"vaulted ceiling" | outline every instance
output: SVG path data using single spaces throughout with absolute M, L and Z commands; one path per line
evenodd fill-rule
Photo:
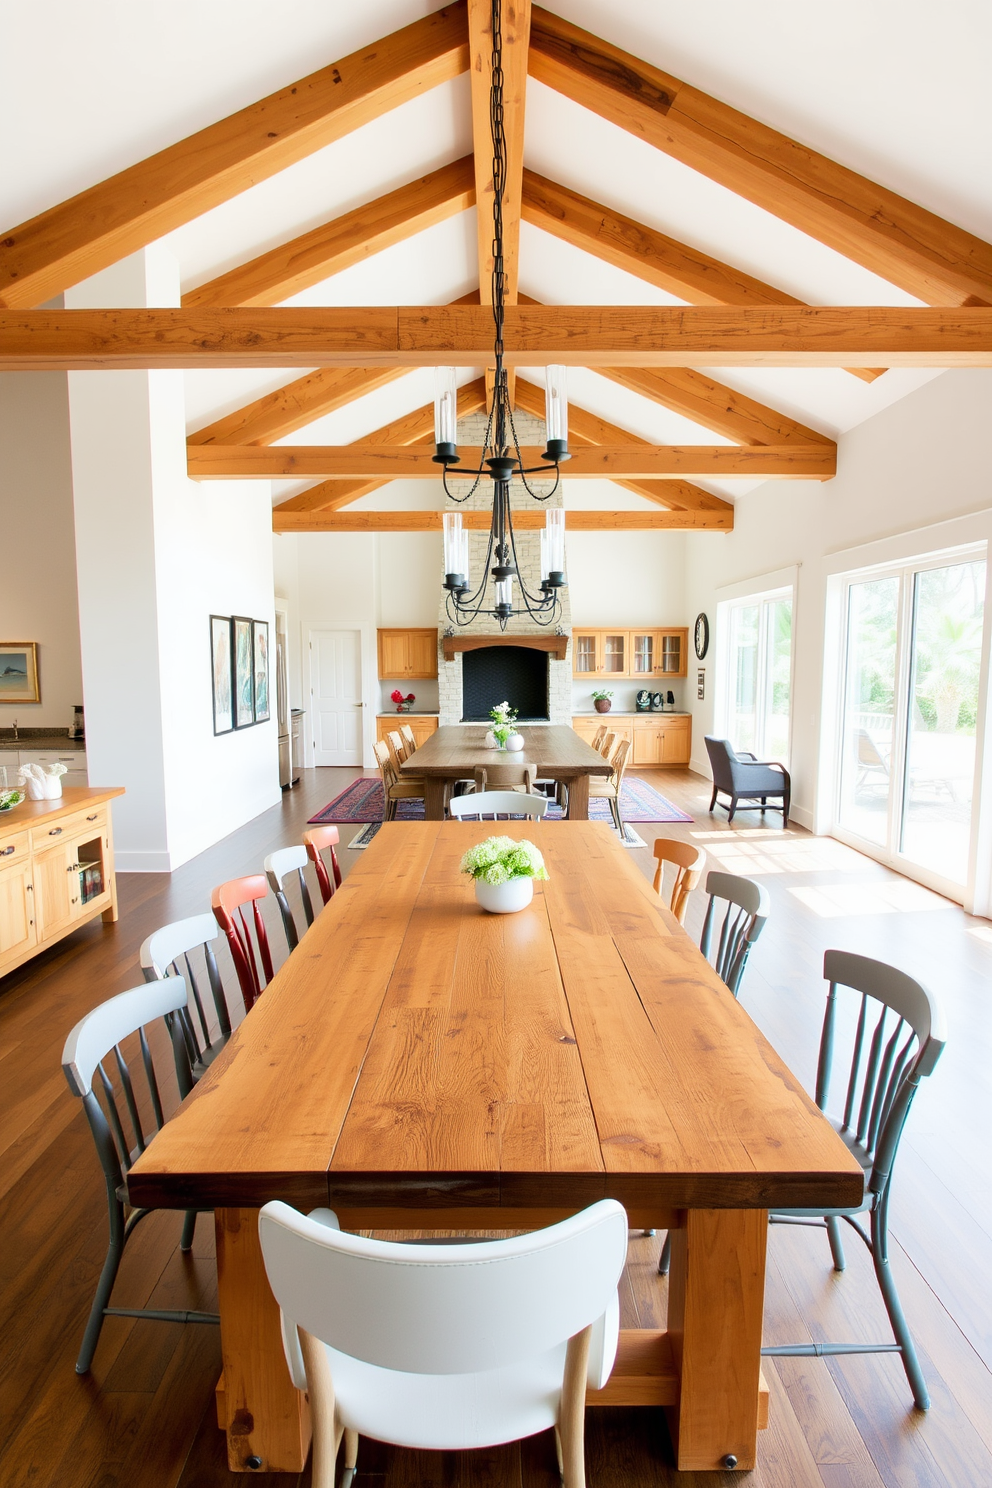
M 838 0 L 828 11 L 778 0 L 757 3 L 557 0 L 557 14 L 503 0 L 511 154 L 520 201 L 519 302 L 551 306 L 983 305 L 991 302 L 992 234 L 992 124 L 982 67 L 992 45 L 992 9 L 981 0 L 947 0 L 937 27 L 929 0 Z M 3 236 L 14 268 L 0 287 L 7 305 L 34 305 L 141 243 L 163 235 L 180 263 L 184 307 L 438 305 L 486 298 L 488 223 L 474 203 L 488 189 L 486 0 L 447 7 L 379 0 L 348 8 L 301 0 L 172 0 L 169 6 L 57 3 L 6 8 L 6 116 L 20 121 L 15 159 L 6 161 L 2 220 L 26 225 Z M 610 504 L 669 517 L 672 525 L 731 525 L 727 502 L 771 475 L 829 477 L 835 436 L 927 381 L 940 367 L 668 367 L 630 365 L 570 371 L 574 450 L 567 505 L 604 504 L 586 493 L 612 475 Z M 186 371 L 192 474 L 273 476 L 283 526 L 321 525 L 312 515 L 368 509 L 386 479 L 423 475 L 433 378 L 427 368 L 225 368 Z M 176 152 L 170 202 L 92 257 L 93 230 L 75 257 L 63 248 L 85 216 L 86 199 L 66 200 L 231 115 L 231 137 L 265 122 L 236 112 L 340 61 L 346 87 L 366 79 L 331 130 L 319 121 L 301 144 L 284 135 L 177 204 L 176 178 L 197 151 Z M 27 282 L 37 222 L 63 245 Z M 461 370 L 463 410 L 484 405 L 483 365 Z M 525 367 L 518 378 L 517 406 L 538 408 L 540 371 Z M 135 174 L 113 183 L 107 201 L 147 190 Z

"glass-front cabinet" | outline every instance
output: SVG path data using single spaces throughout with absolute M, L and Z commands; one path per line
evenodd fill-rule
M 684 628 L 658 628 L 638 631 L 605 630 L 591 631 L 573 630 L 573 673 L 574 677 L 644 680 L 685 677 L 687 670 L 688 630 Z
M 573 676 L 593 676 L 597 673 L 600 653 L 598 632 L 585 632 L 573 631 Z

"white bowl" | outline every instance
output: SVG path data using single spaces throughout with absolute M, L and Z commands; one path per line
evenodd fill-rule
M 498 885 L 490 884 L 481 879 L 475 879 L 475 890 L 477 901 L 482 908 L 488 912 L 503 914 L 516 912 L 525 908 L 531 903 L 533 895 L 533 879 L 528 876 L 518 876 Z

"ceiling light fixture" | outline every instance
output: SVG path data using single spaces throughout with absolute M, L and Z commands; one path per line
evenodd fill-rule
M 443 514 L 446 610 L 453 623 L 464 627 L 483 614 L 495 618 L 503 631 L 512 617 L 524 617 L 548 627 L 560 618 L 561 608 L 558 592 L 564 585 L 564 510 L 547 509 L 545 527 L 541 534 L 541 581 L 539 594 L 528 588 L 519 570 L 510 503 L 511 480 L 518 478 L 534 501 L 546 502 L 559 490 L 560 464 L 567 460 L 567 396 L 564 366 L 546 367 L 546 446 L 541 465 L 525 469 L 513 418 L 504 359 L 503 333 L 505 301 L 503 205 L 507 171 L 507 153 L 504 127 L 501 16 L 501 0 L 492 0 L 492 71 L 490 111 L 493 158 L 493 246 L 492 296 L 495 371 L 492 401 L 479 467 L 460 476 L 473 482 L 462 497 L 448 489 L 448 468 L 458 465 L 456 368 L 436 367 L 435 414 L 435 461 L 443 466 L 443 486 L 448 499 L 461 506 L 473 496 L 484 477 L 493 480 L 493 500 L 488 547 L 480 583 L 473 593 L 469 579 L 468 535 L 458 511 Z M 527 476 L 554 475 L 554 487 L 543 495 L 529 487 Z M 493 599 L 487 607 L 488 579 L 493 581 Z M 517 580 L 520 598 L 514 606 L 513 579 Z

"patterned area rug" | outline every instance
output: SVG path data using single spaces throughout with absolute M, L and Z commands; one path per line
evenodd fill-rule
M 373 778 L 363 778 L 355 781 L 310 819 L 309 824 L 334 823 L 338 824 L 381 823 L 384 818 L 384 795 L 381 782 Z M 621 814 L 624 822 L 691 822 L 693 818 L 675 806 L 644 781 L 635 776 L 627 776 L 621 792 Z M 413 799 L 399 802 L 397 820 L 423 820 L 424 810 L 422 800 Z M 610 822 L 612 818 L 607 800 L 593 798 L 590 803 L 590 819 Z M 558 804 L 551 802 L 545 820 L 561 820 L 564 814 Z

